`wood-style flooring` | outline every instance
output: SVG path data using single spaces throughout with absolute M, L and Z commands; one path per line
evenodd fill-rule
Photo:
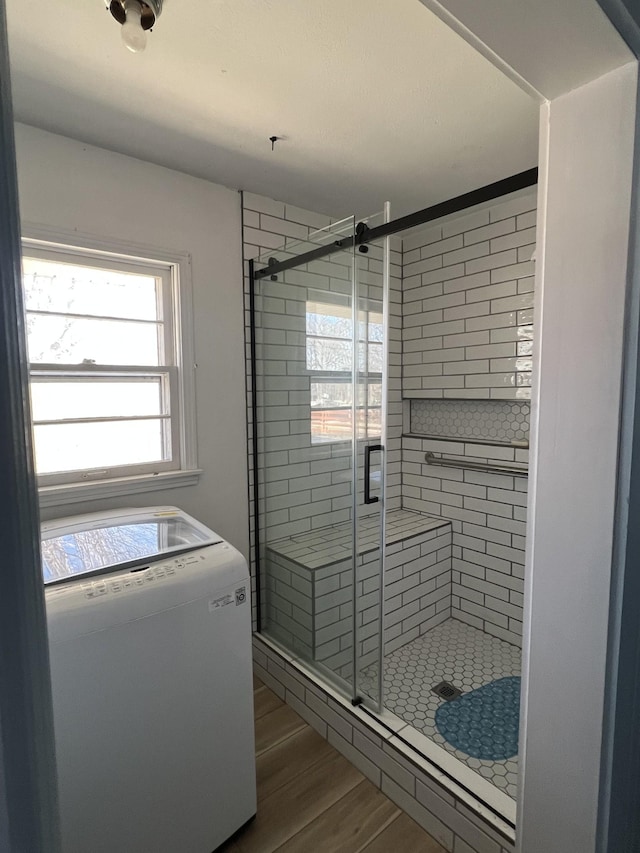
M 446 853 L 440 845 L 381 792 L 268 688 L 256 679 L 254 686 L 258 796 L 257 818 L 234 839 L 221 848 L 220 853 L 339 853 Z

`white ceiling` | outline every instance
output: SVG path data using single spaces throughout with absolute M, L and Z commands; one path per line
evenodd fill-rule
M 507 74 L 530 90 L 550 100 L 571 91 L 633 60 L 634 55 L 618 33 L 603 10 L 603 5 L 625 17 L 625 2 L 637 5 L 635 0 L 555 0 L 426 0 L 420 1 L 457 31 L 463 34 L 485 55 L 491 57 Z M 627 34 L 637 38 L 638 28 L 633 26 L 628 15 Z
M 354 212 L 361 216 L 378 209 L 389 198 L 394 216 L 418 209 L 536 165 L 538 105 L 418 1 L 410 0 L 165 0 L 165 9 L 144 53 L 133 55 L 121 44 L 119 27 L 99 0 L 7 0 L 15 116 L 21 121 L 221 183 L 278 198 L 308 209 L 339 215 Z M 269 135 L 283 136 L 272 153 Z

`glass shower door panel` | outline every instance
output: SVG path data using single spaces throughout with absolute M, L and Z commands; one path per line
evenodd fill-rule
M 356 668 L 355 694 L 374 710 L 380 710 L 382 703 L 381 693 L 383 654 L 383 581 L 385 498 L 387 347 L 388 239 L 356 249 L 355 291 L 358 309 L 357 374 L 356 381 L 359 405 L 356 428 L 358 484 L 356 506 L 358 553 L 356 568 L 355 618 Z M 366 221 L 369 229 L 383 223 L 389 214 L 385 212 Z
M 359 387 L 355 381 L 357 344 L 354 320 L 354 254 L 352 246 L 255 280 L 255 318 L 258 457 L 261 614 L 261 631 L 284 647 L 291 654 L 311 664 L 352 699 L 354 694 L 355 524 L 355 464 L 354 419 L 359 413 Z M 301 254 L 354 235 L 354 222 L 351 218 L 311 236 L 309 241 L 291 244 L 255 261 L 255 270 Z

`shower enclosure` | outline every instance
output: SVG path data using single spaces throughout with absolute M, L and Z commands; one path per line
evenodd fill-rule
M 254 528 L 259 633 L 352 703 L 375 715 L 379 724 L 513 827 L 516 794 L 528 431 L 528 399 L 531 373 L 533 262 L 536 174 L 533 170 L 391 223 L 388 211 L 362 222 L 349 218 L 251 261 L 251 371 Z

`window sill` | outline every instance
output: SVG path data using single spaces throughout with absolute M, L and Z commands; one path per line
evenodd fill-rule
M 41 507 L 49 507 L 130 495 L 165 489 L 178 488 L 197 484 L 202 473 L 200 468 L 191 470 L 175 471 L 158 474 L 147 474 L 133 477 L 43 487 L 39 488 L 39 499 Z

